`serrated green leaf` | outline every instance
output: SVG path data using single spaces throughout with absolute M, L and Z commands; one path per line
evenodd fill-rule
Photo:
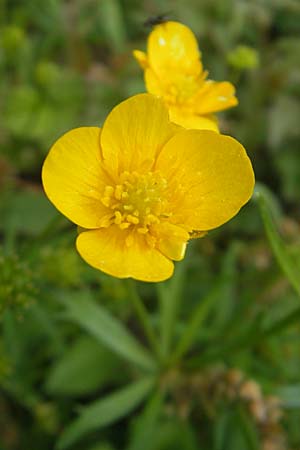
M 155 378 L 153 377 L 147 377 L 135 382 L 124 388 L 106 397 L 92 403 L 84 408 L 78 419 L 73 422 L 65 431 L 61 437 L 57 445 L 57 450 L 62 450 L 67 448 L 82 437 L 85 434 L 104 426 L 110 425 L 128 414 L 142 402 L 154 386 Z

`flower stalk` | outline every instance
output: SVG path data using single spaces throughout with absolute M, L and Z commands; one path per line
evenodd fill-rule
M 134 280 L 128 279 L 126 282 L 128 295 L 128 299 L 132 306 L 138 320 L 141 326 L 153 352 L 158 356 L 160 352 L 159 351 L 159 345 L 153 327 L 151 323 L 149 314 L 138 292 L 136 283 Z

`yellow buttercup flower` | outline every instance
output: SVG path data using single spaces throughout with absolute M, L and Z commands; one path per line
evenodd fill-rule
M 199 129 L 209 129 L 218 131 L 218 125 L 214 113 L 235 106 L 238 102 L 235 96 L 235 88 L 230 82 L 217 82 L 207 79 L 208 72 L 203 70 L 201 56 L 195 36 L 189 28 L 179 22 L 165 22 L 154 27 L 148 38 L 147 53 L 135 50 L 133 54 L 143 69 L 147 91 L 163 98 L 169 110 L 171 120 L 176 123 L 186 128 Z
M 42 178 L 45 191 L 48 197 L 61 212 L 81 228 L 76 243 L 80 255 L 92 266 L 116 277 L 123 278 L 130 277 L 145 281 L 163 281 L 173 274 L 173 262 L 183 259 L 188 239 L 219 226 L 233 217 L 250 198 L 254 184 L 254 176 L 251 164 L 242 145 L 232 138 L 207 130 L 185 130 L 169 121 L 168 112 L 162 100 L 149 94 L 139 94 L 117 105 L 108 116 L 102 128 L 88 127 L 73 129 L 61 137 L 52 147 L 43 165 Z

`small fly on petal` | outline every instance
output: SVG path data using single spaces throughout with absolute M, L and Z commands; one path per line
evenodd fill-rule
M 169 13 L 164 13 L 153 16 L 148 17 L 143 23 L 143 26 L 146 27 L 153 27 L 156 25 L 158 25 L 166 22 L 171 20 L 170 13 L 168 12 Z

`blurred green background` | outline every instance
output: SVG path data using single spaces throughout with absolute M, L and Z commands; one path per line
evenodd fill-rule
M 222 132 L 233 136 L 244 144 L 253 163 L 257 179 L 300 274 L 300 2 L 295 0 L 75 0 L 0 0 L 0 450 L 45 450 L 54 448 L 58 437 L 82 406 L 136 379 L 138 370 L 107 350 L 67 317 L 60 299 L 90 296 L 126 323 L 137 337 L 143 339 L 130 307 L 124 282 L 104 275 L 89 267 L 79 258 L 74 247 L 76 229 L 54 209 L 43 194 L 40 178 L 41 165 L 52 143 L 68 129 L 84 125 L 99 126 L 113 106 L 127 97 L 145 90 L 142 73 L 132 56 L 132 49 L 145 49 L 149 29 L 142 24 L 151 16 L 167 13 L 169 18 L 189 25 L 198 38 L 204 64 L 212 79 L 232 81 L 236 86 L 239 106 L 220 115 Z M 263 340 L 254 339 L 261 324 L 271 325 L 299 308 L 299 300 L 280 271 L 268 245 L 256 203 L 252 200 L 231 223 L 190 244 L 181 312 L 176 325 L 176 333 L 180 335 L 191 310 L 217 280 L 222 280 L 219 297 L 203 324 L 185 367 L 174 368 L 162 377 L 161 384 L 167 386 L 165 401 L 141 405 L 120 421 L 86 435 L 71 448 L 86 450 L 300 450 L 300 316 Z M 155 285 L 141 283 L 139 288 L 156 325 Z

